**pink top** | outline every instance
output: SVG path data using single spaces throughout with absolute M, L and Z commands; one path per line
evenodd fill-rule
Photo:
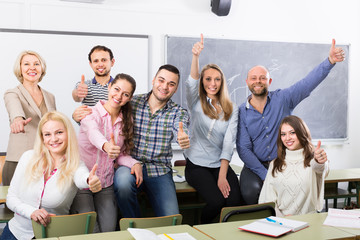
M 125 148 L 124 143 L 125 137 L 119 134 L 122 134 L 122 112 L 118 117 L 113 126 L 110 115 L 103 106 L 106 101 L 100 100 L 92 109 L 92 113 L 81 120 L 81 124 L 78 137 L 81 160 L 83 160 L 90 172 L 96 162 L 98 166 L 95 174 L 100 178 L 101 184 L 103 188 L 109 187 L 113 184 L 114 170 L 114 161 L 116 161 L 119 166 L 126 166 L 130 168 L 139 162 L 123 152 Z M 117 159 L 110 159 L 107 153 L 102 150 L 102 148 L 105 142 L 109 142 L 111 137 L 111 133 L 113 133 L 115 142 L 120 147 L 122 152 Z

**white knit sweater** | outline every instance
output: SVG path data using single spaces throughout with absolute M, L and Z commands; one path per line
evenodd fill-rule
M 282 172 L 276 172 L 275 177 L 272 176 L 273 160 L 270 164 L 267 175 L 262 188 L 259 199 L 259 203 L 270 202 L 275 202 L 276 212 L 276 216 L 297 215 L 304 214 L 322 210 L 324 199 L 324 179 L 328 173 L 328 161 L 324 164 L 319 164 L 313 159 L 310 163 L 310 167 L 304 168 L 304 162 L 303 149 L 292 151 L 286 149 L 286 159 L 285 157 L 286 166 Z

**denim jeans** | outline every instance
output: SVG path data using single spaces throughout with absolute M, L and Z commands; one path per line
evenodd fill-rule
M 3 230 L 2 235 L 0 237 L 1 240 L 17 240 L 17 239 L 12 233 L 9 228 L 8 224 L 8 222 Z
M 121 165 L 116 171 L 114 177 L 114 189 L 117 203 L 123 217 L 140 217 L 140 209 L 137 197 L 137 193 L 143 190 L 146 192 L 156 216 L 164 216 L 178 214 L 179 212 L 177 199 L 175 185 L 172 178 L 172 171 L 164 175 L 157 177 L 148 177 L 145 165 L 143 167 L 143 183 L 138 189 L 136 186 L 136 177 L 130 173 L 130 168 Z

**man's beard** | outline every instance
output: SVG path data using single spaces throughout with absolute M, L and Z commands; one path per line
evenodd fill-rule
M 265 96 L 268 94 L 268 90 L 267 88 L 263 88 L 261 92 L 259 93 L 254 90 L 255 89 L 250 89 L 250 90 L 254 96 L 260 97 Z
M 95 75 L 99 77 L 101 77 L 108 76 L 110 72 L 111 71 L 107 71 L 105 72 L 100 74 L 97 72 L 95 72 Z

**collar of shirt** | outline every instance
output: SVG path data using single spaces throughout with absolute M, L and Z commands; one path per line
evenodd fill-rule
M 92 80 L 92 84 L 97 84 L 98 83 L 95 78 L 95 76 Z M 110 76 L 110 80 L 109 81 L 105 86 L 112 82 L 113 80 L 112 76 Z
M 104 104 L 108 101 L 103 100 L 99 100 L 99 101 L 95 106 L 95 107 L 99 112 L 101 116 L 101 117 L 105 117 L 109 115 L 109 117 L 111 117 L 109 113 L 106 110 L 104 106 Z M 122 122 L 122 112 L 121 110 L 114 124 L 113 125 L 117 124 L 118 122 Z
M 252 95 L 249 95 L 246 102 L 246 109 L 247 109 L 251 108 L 249 107 L 252 106 L 250 103 L 251 98 L 252 100 Z M 272 92 L 268 92 L 267 97 L 267 103 L 266 103 L 267 105 L 269 101 L 270 103 Z
M 212 99 L 207 96 L 206 95 L 207 101 L 216 111 L 216 109 L 215 107 L 212 103 Z M 217 103 L 217 104 L 221 109 L 222 111 L 222 108 L 218 100 Z
M 163 108 L 160 109 L 156 112 L 160 111 L 165 110 L 172 107 L 173 103 L 174 102 L 170 99 L 169 98 Z M 146 94 L 144 94 L 144 102 L 148 104 L 149 106 L 148 101 L 149 100 L 151 93 L 152 95 L 152 90 Z

